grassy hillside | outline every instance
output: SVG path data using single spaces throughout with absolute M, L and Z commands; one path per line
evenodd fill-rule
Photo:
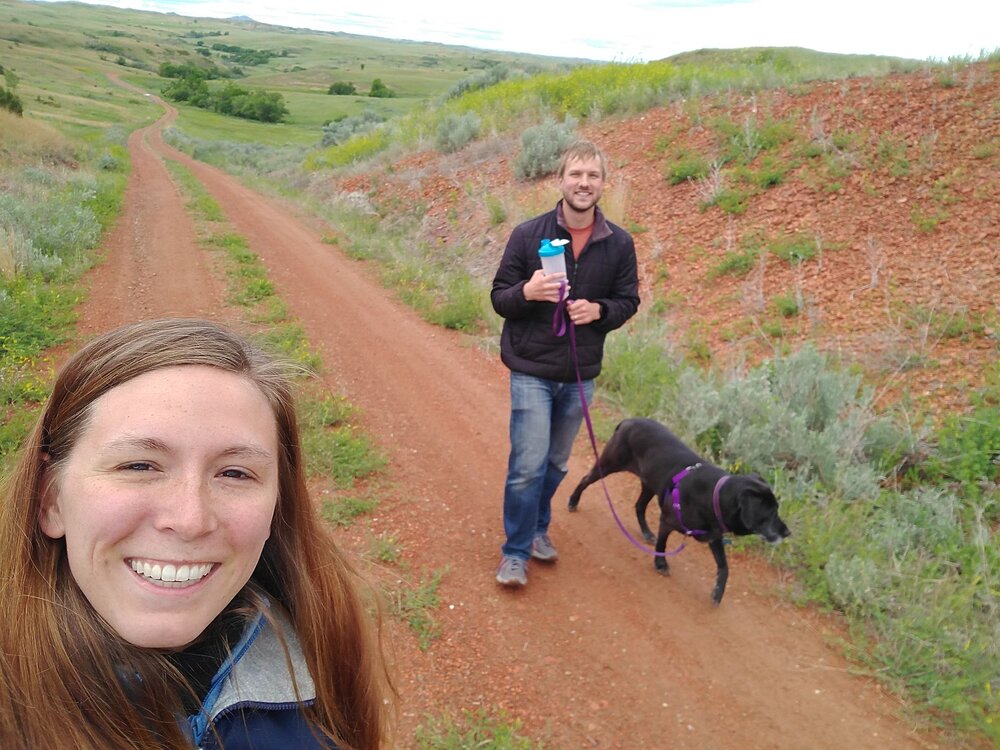
M 241 87 L 279 92 L 285 97 L 291 115 L 278 128 L 252 127 L 243 122 L 234 135 L 237 139 L 300 144 L 317 142 L 322 123 L 370 109 L 390 118 L 447 92 L 455 84 L 481 70 L 503 63 L 530 71 L 563 70 L 584 61 L 497 52 L 278 27 L 244 20 L 205 19 L 73 3 L 32 3 L 4 0 L 0 1 L 0 65 L 15 72 L 19 80 L 18 91 L 31 118 L 62 124 L 100 127 L 115 123 L 130 126 L 159 111 L 140 99 L 109 84 L 106 74 L 113 72 L 151 92 L 158 92 L 167 81 L 156 75 L 161 63 L 214 65 L 227 72 Z M 206 135 L 231 128 L 232 119 L 199 113 L 190 124 L 193 132 Z M 262 65 L 234 63 L 232 53 L 213 48 L 214 44 L 273 53 Z M 328 86 L 337 81 L 353 83 L 359 96 L 328 96 Z M 374 79 L 380 79 L 396 96 L 379 100 L 366 95 Z M 186 109 L 179 122 L 186 126 Z

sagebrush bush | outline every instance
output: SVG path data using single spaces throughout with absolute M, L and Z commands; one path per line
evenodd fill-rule
M 513 163 L 516 178 L 524 180 L 552 174 L 556 171 L 563 152 L 576 140 L 575 129 L 577 122 L 574 118 L 568 117 L 560 123 L 550 119 L 537 126 L 526 129 L 521 136 L 521 151 Z
M 452 153 L 459 150 L 479 135 L 481 124 L 480 118 L 473 112 L 462 114 L 449 114 L 439 125 L 436 138 L 436 146 L 443 153 Z
M 192 137 L 175 128 L 168 128 L 163 131 L 163 138 L 167 143 L 201 161 L 218 166 L 232 173 L 256 176 L 267 175 L 269 183 L 277 179 L 287 183 L 300 178 L 302 173 L 301 165 L 307 149 L 300 146 L 277 147 L 256 143 L 221 141 L 207 141 Z
M 664 412 L 664 402 L 674 397 L 677 391 L 677 383 L 683 367 L 671 347 L 667 337 L 665 324 L 656 319 L 640 318 L 624 330 L 608 337 L 600 381 L 602 398 L 626 416 L 656 418 Z
M 97 183 L 87 175 L 78 176 L 46 169 L 28 168 L 7 176 L 7 188 L 0 196 L 0 226 L 5 227 L 3 240 L 19 274 L 37 272 L 51 275 L 68 262 L 78 260 L 82 252 L 95 246 L 102 230 L 101 222 L 88 205 L 97 196 Z
M 369 132 L 386 120 L 384 117 L 371 110 L 365 110 L 359 115 L 344 117 L 326 124 L 322 128 L 321 146 L 325 147 L 342 144 L 355 135 Z

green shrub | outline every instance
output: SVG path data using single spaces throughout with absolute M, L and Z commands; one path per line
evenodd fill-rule
M 959 482 L 964 484 L 975 485 L 981 482 L 1000 482 L 1000 405 L 982 404 L 970 414 L 948 414 L 938 431 L 936 448 L 922 469 L 932 480 L 939 482 Z M 1000 519 L 1000 507 L 993 509 L 991 515 Z
M 750 196 L 748 193 L 734 189 L 724 189 L 715 197 L 714 204 L 727 213 L 735 215 L 743 214 L 747 209 Z
M 23 116 L 23 104 L 20 98 L 12 91 L 0 85 L 0 107 L 9 111 L 19 116 Z
M 805 233 L 786 234 L 782 233 L 772 239 L 768 245 L 770 252 L 779 258 L 793 264 L 801 263 L 814 257 L 817 251 L 817 244 L 815 238 Z
M 672 185 L 678 184 L 693 179 L 703 179 L 708 175 L 710 167 L 708 160 L 702 155 L 684 150 L 674 154 L 666 168 L 667 181 Z
M 486 195 L 484 201 L 490 216 L 490 222 L 491 226 L 497 226 L 506 221 L 508 216 L 506 208 L 502 200 L 492 195 Z
M 641 317 L 622 331 L 608 338 L 600 382 L 602 398 L 622 414 L 655 418 L 658 414 L 662 414 L 666 403 L 675 397 L 679 375 L 684 366 L 674 357 L 667 338 L 665 325 L 658 321 Z
M 370 97 L 383 98 L 391 98 L 397 95 L 379 78 L 375 78 L 372 82 L 370 87 L 369 94 Z
M 561 124 L 550 119 L 537 126 L 526 129 L 521 136 L 521 151 L 516 158 L 513 166 L 515 175 L 518 179 L 526 180 L 555 173 L 563 153 L 576 139 L 575 132 L 576 120 L 568 116 Z
M 759 168 L 748 170 L 746 174 L 747 179 L 754 185 L 760 188 L 765 189 L 781 184 L 793 166 L 790 162 L 782 161 L 770 155 L 761 157 Z
M 357 92 L 356 88 L 352 83 L 346 82 L 334 82 L 328 89 L 328 94 L 333 95 L 355 95 Z
M 443 153 L 452 153 L 459 150 L 479 135 L 481 124 L 480 118 L 474 113 L 469 112 L 461 115 L 455 114 L 448 114 L 439 124 L 436 140 L 437 148 Z
M 752 249 L 745 251 L 734 251 L 726 252 L 721 261 L 708 271 L 706 278 L 712 280 L 724 275 L 744 276 L 750 272 L 758 261 L 759 255 L 758 251 Z
M 773 303 L 779 315 L 786 318 L 795 316 L 799 314 L 800 308 L 799 302 L 794 295 L 776 295 L 773 299 Z

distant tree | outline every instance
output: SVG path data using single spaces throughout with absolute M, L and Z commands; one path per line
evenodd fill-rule
M 212 79 L 220 77 L 220 70 L 210 63 L 208 68 L 193 63 L 173 64 L 175 63 L 163 62 L 159 67 L 158 72 L 161 77 L 170 78 L 189 78 Z
M 230 81 L 215 92 L 209 89 L 208 84 L 204 77 L 196 74 L 187 77 L 171 80 L 163 90 L 163 96 L 174 101 L 184 102 L 196 107 L 212 110 L 222 114 L 265 122 L 280 122 L 289 112 L 281 94 L 263 91 L 250 91 L 241 87 Z
M 384 84 L 380 78 L 375 78 L 372 82 L 369 94 L 370 97 L 386 98 L 391 98 L 396 95 Z
M 204 107 L 211 97 L 207 82 L 203 77 L 194 75 L 172 80 L 162 91 L 163 95 L 172 101 L 185 102 L 198 107 Z
M 328 94 L 335 95 L 353 95 L 357 93 L 356 88 L 352 83 L 346 82 L 336 82 L 331 84 L 328 90 Z
M 238 116 L 269 123 L 280 122 L 289 112 L 280 93 L 274 92 L 254 91 L 244 104 L 242 111 L 237 113 Z

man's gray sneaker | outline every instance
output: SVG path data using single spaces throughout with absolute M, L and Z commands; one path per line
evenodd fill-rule
M 532 544 L 531 555 L 534 558 L 542 561 L 553 562 L 558 558 L 558 553 L 547 534 L 535 536 Z
M 526 572 L 527 566 L 527 562 L 519 558 L 504 556 L 498 569 L 496 575 L 497 582 L 505 586 L 525 586 L 527 582 Z

